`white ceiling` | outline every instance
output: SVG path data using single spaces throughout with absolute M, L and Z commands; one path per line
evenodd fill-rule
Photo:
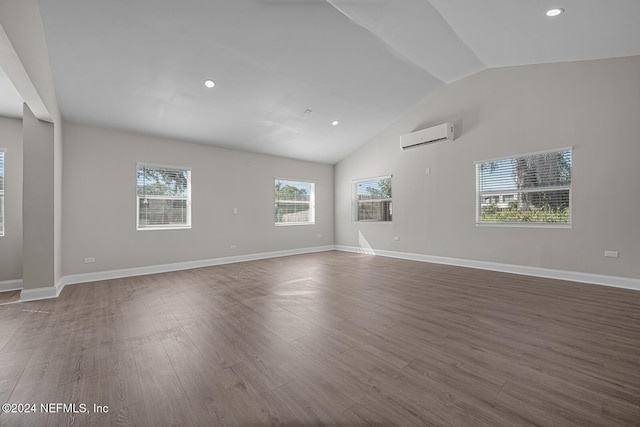
M 15 118 L 21 118 L 23 113 L 23 100 L 22 98 L 10 80 L 4 72 L 2 68 L 0 68 L 0 116 Z
M 379 132 L 426 96 L 441 86 L 490 67 L 623 56 L 640 54 L 640 0 L 429 0 L 111 0 L 39 0 L 61 112 L 68 121 L 326 163 L 335 163 Z M 551 6 L 565 7 L 567 13 L 552 19 L 543 14 Z M 209 91 L 202 84 L 209 77 L 218 85 Z M 337 118 L 339 126 L 330 125 Z

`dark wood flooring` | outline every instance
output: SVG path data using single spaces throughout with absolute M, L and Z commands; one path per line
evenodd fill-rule
M 337 252 L 326 252 L 70 286 L 56 300 L 0 305 L 0 403 L 38 404 L 37 414 L 0 413 L 1 426 L 103 426 L 344 425 L 525 426 L 640 426 L 640 292 L 455 267 Z M 105 413 L 41 413 L 40 404 L 84 404 L 92 412 L 95 404 L 109 407 Z
M 5 304 L 18 302 L 20 298 L 20 291 L 9 291 L 5 292 L 0 292 L 0 305 L 4 305 Z

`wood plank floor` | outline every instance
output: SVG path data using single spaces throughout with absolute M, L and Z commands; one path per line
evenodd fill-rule
M 64 403 L 108 406 L 108 413 L 56 413 L 0 414 L 1 426 L 106 426 L 329 425 L 540 426 L 640 426 L 640 292 L 455 267 L 337 252 L 326 252 L 70 286 L 56 300 L 0 305 L 0 403 Z
M 20 297 L 20 291 L 7 291 L 5 292 L 0 292 L 0 305 L 11 303 L 19 301 Z

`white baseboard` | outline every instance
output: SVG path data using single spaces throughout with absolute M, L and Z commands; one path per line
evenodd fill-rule
M 374 250 L 375 255 L 402 259 L 473 268 L 531 276 L 548 278 L 607 286 L 621 288 L 636 290 L 640 291 L 640 279 L 570 271 L 525 266 L 464 259 L 383 250 Z M 334 250 L 349 252 L 366 254 L 368 252 L 364 248 L 349 246 L 336 245 Z
M 98 272 L 75 274 L 62 277 L 65 285 L 92 282 L 120 278 L 168 272 L 235 263 L 287 256 L 330 251 L 335 249 L 333 245 L 324 246 L 259 253 L 218 258 L 150 266 L 122 269 Z
M 32 289 L 22 290 L 20 297 L 21 302 L 32 301 L 57 297 L 66 285 L 160 273 L 265 259 L 335 250 L 370 255 L 371 250 L 366 250 L 360 247 L 336 245 L 277 251 L 184 262 L 97 272 L 76 274 L 63 276 L 55 286 Z M 640 291 L 640 279 L 550 269 L 472 260 L 384 250 L 373 250 L 374 255 L 410 260 L 496 271 L 600 285 L 636 290 Z M 22 280 L 0 282 L 0 291 L 17 290 L 22 289 Z
M 35 288 L 36 289 L 22 289 L 20 296 L 20 302 L 26 302 L 46 299 L 57 298 L 64 287 L 65 283 L 62 277 L 55 286 Z
M 18 279 L 14 280 L 0 281 L 0 292 L 4 292 L 20 290 L 22 289 L 22 285 L 23 283 L 22 279 Z

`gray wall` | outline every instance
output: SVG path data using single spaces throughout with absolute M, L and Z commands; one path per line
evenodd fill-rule
M 359 246 L 359 233 L 376 249 L 636 278 L 640 277 L 640 166 L 640 56 L 617 59 L 527 66 L 487 70 L 448 86 L 423 101 L 377 137 L 335 166 L 336 245 Z M 572 229 L 475 227 L 475 178 L 474 161 L 557 148 L 573 146 L 573 224 Z M 351 222 L 351 180 L 393 173 L 393 223 L 370 224 Z M 458 139 L 404 151 L 399 146 L 399 135 L 447 121 L 456 123 Z M 618 259 L 603 257 L 604 249 L 620 251 Z
M 41 17 L 37 0 L 2 0 L 0 4 L 0 25 L 9 39 L 10 46 L 3 45 L 3 55 L 0 60 L 3 64 L 3 68 L 29 107 L 38 119 L 52 122 L 53 126 L 45 135 L 40 133 L 40 125 L 36 121 L 23 123 L 25 130 L 33 135 L 41 134 L 53 145 L 49 159 L 44 159 L 39 155 L 32 161 L 24 154 L 23 159 L 26 163 L 41 162 L 50 174 L 46 181 L 52 182 L 51 221 L 47 221 L 53 241 L 53 245 L 47 245 L 48 254 L 53 260 L 52 264 L 45 267 L 52 270 L 45 275 L 52 280 L 46 282 L 31 282 L 29 277 L 24 277 L 23 288 L 28 289 L 43 287 L 53 287 L 61 277 L 62 273 L 62 131 L 62 125 Z M 22 248 L 25 267 L 42 258 L 42 250 L 39 239 L 24 238 Z M 32 185 L 26 185 L 23 194 L 23 199 L 30 200 L 37 198 L 37 194 L 29 194 L 27 188 L 38 188 Z M 19 59 L 19 68 L 15 62 L 13 52 Z M 5 68 L 5 61 L 11 67 Z M 35 129 L 30 129 L 32 122 Z
M 8 149 L 5 155 L 5 235 L 0 238 L 0 281 L 17 280 L 22 279 L 22 242 L 23 238 L 22 231 L 22 170 L 23 166 L 22 141 L 22 121 L 18 119 L 0 117 L 0 148 Z
M 274 251 L 333 245 L 333 166 L 318 164 L 112 131 L 65 123 L 64 132 L 63 213 L 63 275 L 147 266 Z M 183 230 L 136 231 L 136 162 L 192 168 L 192 229 Z M 274 223 L 273 177 L 316 181 L 316 225 L 276 227 Z M 95 257 L 95 264 L 84 264 L 85 257 Z M 233 214 L 233 207 L 238 208 L 238 214 Z M 238 247 L 234 250 L 230 249 L 231 244 Z
M 28 289 L 49 287 L 56 283 L 54 264 L 55 263 L 54 214 L 54 156 L 54 125 L 37 119 L 25 103 L 23 113 L 23 254 L 22 258 L 23 266 L 23 288 Z

